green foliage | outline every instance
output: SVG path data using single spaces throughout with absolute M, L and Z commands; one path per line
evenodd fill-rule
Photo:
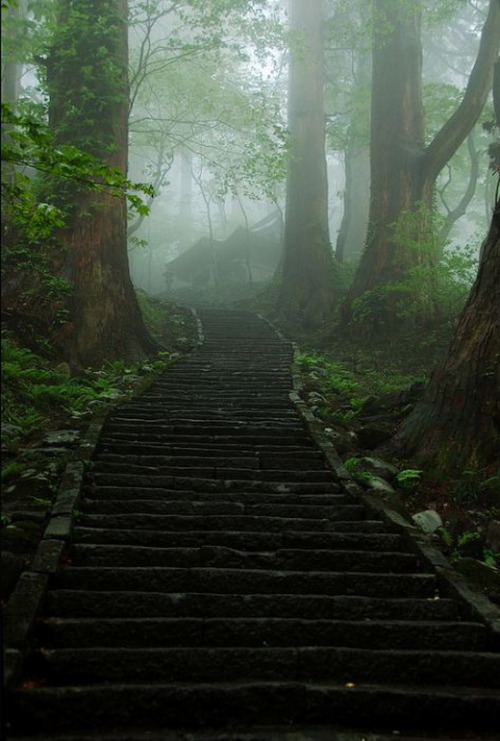
M 411 489 L 420 478 L 423 472 L 423 469 L 417 469 L 412 468 L 408 469 L 404 469 L 398 472 L 396 476 L 396 480 L 400 486 L 404 489 Z
M 0 479 L 2 483 L 6 482 L 6 481 L 15 476 L 19 475 L 23 470 L 23 466 L 16 461 L 5 464 L 7 465 L 3 466 L 2 465 Z
M 366 471 L 361 471 L 360 466 L 362 462 L 358 457 L 354 456 L 344 461 L 344 466 L 349 473 L 356 479 L 360 481 L 369 481 L 375 478 L 373 474 Z
M 10 168 L 10 177 L 2 181 L 2 198 L 19 209 L 22 201 L 29 196 L 35 202 L 38 191 L 39 183 L 24 175 L 17 177 L 20 168 L 31 168 L 54 181 L 66 180 L 87 191 L 105 193 L 118 198 L 126 197 L 132 207 L 141 214 L 149 211 L 138 194 L 129 191 L 138 191 L 148 195 L 155 195 L 150 185 L 142 183 L 134 183 L 127 179 L 120 169 L 110 166 L 97 157 L 71 145 L 56 144 L 52 133 L 43 119 L 36 117 L 32 112 L 24 114 L 15 114 L 7 103 L 2 103 L 2 125 L 8 132 L 8 138 L 2 145 L 2 161 Z M 27 230 L 28 214 L 31 220 L 35 219 L 34 234 L 28 233 L 28 237 L 46 237 L 53 229 L 64 225 L 64 212 L 54 204 L 42 202 L 32 206 L 22 223 Z M 17 211 L 13 211 L 13 219 L 17 217 Z
M 130 368 L 122 361 L 107 364 L 99 370 L 89 370 L 79 377 L 71 377 L 65 364 L 54 367 L 46 360 L 35 353 L 20 346 L 7 335 L 2 338 L 2 391 L 1 404 L 4 423 L 2 427 L 2 444 L 14 452 L 22 441 L 43 429 L 57 424 L 58 419 L 71 419 L 73 424 L 90 416 L 92 409 L 126 397 L 137 385 L 142 375 L 162 371 L 168 363 L 168 354 L 135 367 Z
M 359 458 L 355 456 L 350 458 L 349 458 L 344 461 L 344 466 L 350 473 L 354 473 L 358 471 L 361 462 Z
M 500 568 L 500 552 L 496 551 L 492 551 L 491 549 L 483 548 L 483 561 L 488 565 L 495 568 Z
M 447 527 L 443 527 L 438 530 L 438 534 L 447 552 L 447 556 L 452 564 L 457 562 L 464 557 L 471 556 L 476 559 L 482 561 L 487 565 L 497 569 L 500 565 L 500 553 L 484 547 L 481 533 L 476 530 L 464 530 L 455 536 Z
M 296 362 L 301 368 L 306 369 L 310 369 L 322 364 L 325 360 L 318 355 L 306 353 L 301 353 L 295 358 Z
M 455 250 L 440 241 L 439 233 L 443 218 L 429 210 L 422 202 L 413 210 L 403 212 L 399 220 L 393 226 L 393 241 L 400 248 L 404 263 L 399 268 L 403 279 L 390 281 L 364 293 L 353 301 L 353 320 L 367 332 L 379 331 L 403 321 L 415 326 L 425 324 L 428 316 L 435 320 L 436 316 L 442 321 L 452 321 L 460 311 L 466 299 L 477 269 L 477 259 L 472 248 Z
M 52 185 L 62 181 L 71 183 L 72 188 L 82 189 L 91 193 L 105 193 L 118 198 L 126 197 L 131 205 L 141 211 L 147 210 L 139 195 L 128 192 L 131 188 L 151 194 L 150 186 L 132 183 L 116 168 L 109 167 L 95 157 L 70 146 L 56 146 L 44 120 L 32 112 L 15 114 L 7 104 L 2 104 L 2 124 L 8 134 L 2 144 L 2 210 L 3 232 L 2 266 L 5 282 L 5 307 L 22 315 L 27 329 L 30 322 L 38 323 L 43 317 L 48 329 L 52 330 L 67 320 L 67 299 L 72 290 L 70 282 L 59 275 L 57 267 L 66 261 L 56 235 L 64 227 L 73 205 L 51 195 Z

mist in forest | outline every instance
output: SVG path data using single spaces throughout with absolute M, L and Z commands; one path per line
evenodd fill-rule
M 129 258 L 134 284 L 157 296 L 166 293 L 247 288 L 254 290 L 272 280 L 280 264 L 286 206 L 286 179 L 290 158 L 296 157 L 290 138 L 288 103 L 290 54 L 296 53 L 306 69 L 311 64 L 310 53 L 299 29 L 290 31 L 288 3 L 266 3 L 263 16 L 270 26 L 261 38 L 249 29 L 251 12 L 246 23 L 228 17 L 223 30 L 232 40 L 231 47 L 220 48 L 211 42 L 209 26 L 204 44 L 200 44 L 201 25 L 197 27 L 194 18 L 170 12 L 162 3 L 153 18 L 138 10 L 129 35 L 132 90 L 129 172 L 132 180 L 152 182 L 156 193 L 148 217 L 129 222 Z M 328 184 L 327 218 L 330 249 L 348 271 L 354 271 L 366 245 L 370 202 L 370 120 L 372 85 L 372 52 L 374 19 L 368 3 L 343 3 L 330 1 L 323 4 L 323 61 L 325 141 L 324 151 Z M 443 251 L 463 257 L 463 275 L 474 273 L 479 247 L 491 210 L 494 182 L 488 170 L 487 148 L 492 135 L 481 124 L 492 117 L 490 99 L 473 130 L 439 174 L 432 197 L 436 212 L 436 236 Z M 425 144 L 430 142 L 460 102 L 475 59 L 488 5 L 486 0 L 464 6 L 425 10 L 419 20 L 423 63 L 421 80 L 425 118 Z M 267 244 L 259 253 L 257 233 Z

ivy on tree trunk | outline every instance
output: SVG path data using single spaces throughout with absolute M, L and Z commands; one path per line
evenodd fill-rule
M 136 359 L 156 348 L 144 326 L 129 273 L 127 250 L 127 199 L 105 192 L 97 193 L 76 185 L 73 181 L 64 182 L 59 178 L 54 185 L 56 197 L 67 213 L 66 225 L 60 236 L 63 248 L 55 267 L 71 286 L 68 302 L 69 318 L 54 340 L 73 367 L 99 365 L 105 360 Z M 48 87 L 50 98 L 49 120 L 56 144 L 73 145 L 126 175 L 128 154 L 128 83 L 127 0 L 58 0 L 57 22 L 52 49 L 47 61 Z

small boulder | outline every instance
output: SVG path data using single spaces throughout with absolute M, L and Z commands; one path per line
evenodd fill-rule
M 434 510 L 424 510 L 412 516 L 412 520 L 427 534 L 431 534 L 435 532 L 440 528 L 443 527 L 443 523 L 439 514 Z

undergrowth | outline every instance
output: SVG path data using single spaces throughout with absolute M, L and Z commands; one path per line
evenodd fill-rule
M 2 358 L 1 378 L 2 382 L 1 407 L 2 415 L 2 448 L 13 453 L 20 444 L 44 430 L 65 422 L 71 422 L 72 426 L 89 418 L 99 405 L 115 401 L 130 394 L 145 374 L 165 369 L 170 354 L 164 353 L 156 360 L 129 367 L 122 361 L 107 364 L 99 369 L 89 369 L 77 376 L 71 376 L 65 362 L 55 365 L 48 360 L 28 349 L 20 346 L 12 336 L 4 332 L 1 340 Z
M 27 349 L 11 330 L 2 329 L 1 344 L 2 357 L 1 376 L 2 385 L 1 400 L 2 423 L 1 434 L 2 449 L 11 457 L 22 446 L 45 431 L 60 426 L 77 427 L 87 423 L 91 417 L 111 403 L 127 397 L 152 373 L 161 372 L 175 355 L 168 352 L 159 353 L 156 358 L 133 364 L 120 361 L 106 363 L 100 368 L 88 368 L 72 376 L 69 367 L 65 362 L 56 363 L 49 353 L 43 353 L 43 345 L 38 344 L 39 350 Z M 172 316 L 169 320 L 164 302 L 153 300 L 144 293 L 139 291 L 138 298 L 145 322 L 151 334 L 160 341 L 164 339 L 165 325 L 174 321 Z M 180 322 L 186 321 L 182 316 Z

